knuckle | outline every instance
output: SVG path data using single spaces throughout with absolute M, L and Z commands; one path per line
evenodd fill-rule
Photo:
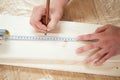
M 96 53 L 96 57 L 100 57 L 102 55 L 100 53 Z
M 99 38 L 104 39 L 106 37 L 103 37 L 107 35 L 106 34 L 105 32 L 98 34 Z
M 104 26 L 109 26 L 111 24 L 107 24 Z
M 108 57 L 106 57 L 102 60 L 104 61 L 108 60 Z
M 89 34 L 85 37 L 91 38 L 91 36 L 93 35 Z
M 79 48 L 78 50 L 80 53 L 84 51 L 83 48 Z
M 105 27 L 111 27 L 113 25 L 109 24 L 106 24 Z
M 90 50 L 90 49 L 94 48 L 94 46 L 90 44 L 90 45 L 82 47 L 84 51 Z
M 80 49 L 79 47 L 79 51 L 84 52 L 85 51 L 85 47 L 81 47 Z
M 39 30 L 35 28 L 36 33 L 37 32 L 41 32 Z
M 92 48 L 96 47 L 93 45 L 95 44 L 91 44 L 87 47 Z
M 55 28 L 53 27 L 49 28 L 52 30 Z
M 52 30 L 56 27 L 50 26 L 52 27 L 48 27 L 49 30 Z
M 36 9 L 40 8 L 40 6 L 36 6 L 32 9 L 34 10 L 38 10 Z
M 33 9 L 33 11 L 36 11 L 38 8 L 38 6 L 35 6 Z
M 102 27 L 99 27 L 99 29 L 98 27 L 96 31 L 99 31 Z
M 109 44 L 109 41 L 107 40 L 103 40 L 102 42 L 101 40 L 101 45 L 104 45 L 102 46 L 107 45 Z
M 30 19 L 29 23 L 32 25 L 33 25 L 33 23 Z
M 98 43 L 94 43 L 90 44 L 91 49 L 92 48 L 94 48 L 98 47 Z
M 84 36 L 82 35 L 78 37 L 80 38 L 78 39 L 84 39 Z

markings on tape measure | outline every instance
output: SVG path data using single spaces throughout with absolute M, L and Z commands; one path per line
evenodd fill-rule
M 11 35 L 11 37 L 10 35 L 8 39 L 11 40 L 29 40 L 33 41 L 31 40 L 36 41 L 60 41 L 73 42 L 77 42 L 76 38 L 68 37 L 62 37 L 48 36 L 22 36 L 18 35 L 20 36 L 16 35 Z M 97 42 L 99 40 L 85 40 L 82 42 Z
M 16 35 L 12 35 L 8 38 L 11 40 L 30 40 L 43 41 L 62 41 L 75 42 L 77 41 L 76 38 L 68 37 L 61 37 L 47 36 L 20 36 Z

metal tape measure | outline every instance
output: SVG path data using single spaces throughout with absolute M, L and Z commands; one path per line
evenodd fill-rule
M 10 32 L 8 30 L 4 29 L 0 29 L 0 40 L 7 40 L 5 39 L 12 40 L 26 40 L 30 41 L 28 40 L 41 41 L 59 41 L 72 42 L 77 42 L 76 38 L 68 37 L 63 37 L 49 36 L 28 36 L 14 35 L 10 35 Z M 95 42 L 98 40 L 85 40 L 85 42 Z
M 75 42 L 77 40 L 75 38 L 65 37 L 61 37 L 47 36 L 20 36 L 16 35 L 12 35 L 8 38 L 11 40 L 30 40 L 43 41 L 64 41 L 71 42 Z
M 70 42 L 74 42 L 77 40 L 75 38 L 67 37 L 62 37 L 48 36 L 28 36 L 14 35 L 10 35 L 10 32 L 8 30 L 4 29 L 0 29 L 0 40 L 7 40 L 5 39 L 12 40 L 30 40 L 43 41 L 65 41 Z
M 4 29 L 0 29 L 0 40 L 2 40 L 8 38 L 10 36 L 10 32 L 8 30 Z

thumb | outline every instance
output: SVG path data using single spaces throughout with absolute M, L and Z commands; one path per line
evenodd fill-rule
M 58 19 L 54 17 L 52 18 L 51 19 L 47 27 L 48 28 L 47 31 L 49 31 L 53 30 L 56 26 L 59 20 L 60 19 Z
M 107 25 L 97 28 L 97 31 L 96 29 L 95 33 L 99 33 L 103 32 L 112 25 L 107 24 Z

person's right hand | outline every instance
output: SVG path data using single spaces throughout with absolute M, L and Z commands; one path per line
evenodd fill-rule
M 50 21 L 46 27 L 46 25 L 42 23 L 41 19 L 42 19 L 44 15 L 45 17 L 46 12 L 46 8 L 45 7 L 47 6 L 44 5 L 40 5 L 42 6 L 37 6 L 33 8 L 33 10 L 32 14 L 30 18 L 30 23 L 37 32 L 44 32 L 53 30 L 56 26 L 58 22 L 62 16 L 63 14 L 63 8 L 58 8 L 60 7 L 56 8 L 50 8 L 50 13 L 49 17 Z

